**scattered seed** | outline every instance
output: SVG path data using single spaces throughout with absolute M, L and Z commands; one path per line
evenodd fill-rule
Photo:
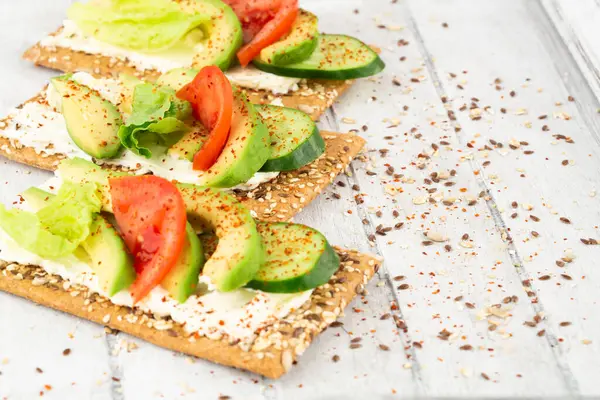
M 569 275 L 565 274 L 561 274 L 561 277 L 567 280 L 572 280 L 572 277 Z
M 358 343 L 354 343 L 350 344 L 349 348 L 352 349 L 357 349 L 362 347 L 362 345 Z
M 472 350 L 473 348 L 473 346 L 469 344 L 467 344 L 462 346 L 461 345 L 460 350 L 467 351 Z
M 545 330 L 541 330 L 537 332 L 537 336 L 540 337 L 544 336 L 545 334 Z
M 538 278 L 538 279 L 543 281 L 550 280 L 551 278 L 551 276 L 549 275 L 544 275 Z
M 540 218 L 534 215 L 530 215 L 530 218 L 535 222 L 539 222 L 540 220 Z
M 380 344 L 379 347 L 380 349 L 384 351 L 388 351 L 390 350 L 389 346 L 388 346 L 384 344 Z
M 352 343 L 358 343 L 362 341 L 362 338 L 360 337 L 356 337 L 352 339 L 351 342 Z
M 564 217 L 560 217 L 560 221 L 566 224 L 571 224 L 571 222 L 568 218 Z
M 338 321 L 333 321 L 335 322 L 332 322 L 329 326 L 333 328 L 342 327 L 344 324 L 342 322 Z
M 401 290 L 406 290 L 410 288 L 410 285 L 408 284 L 402 284 L 398 286 L 398 289 Z
M 338 355 L 333 355 L 332 360 L 334 362 L 338 362 L 340 360 L 340 356 Z
M 406 277 L 402 275 L 397 275 L 399 276 L 396 276 L 392 279 L 395 281 L 401 281 L 405 279 Z
M 482 372 L 481 375 L 482 378 L 489 381 L 490 379 L 490 378 L 487 374 Z
M 573 323 L 566 321 L 562 322 L 559 325 L 559 326 L 564 327 L 570 326 Z
M 62 354 L 64 355 L 62 356 L 67 356 L 71 353 L 71 349 L 67 348 L 68 349 L 63 350 Z

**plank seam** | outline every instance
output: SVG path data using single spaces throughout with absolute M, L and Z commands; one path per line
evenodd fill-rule
M 519 280 L 533 282 L 533 280 L 522 262 L 515 244 L 507 233 L 506 223 L 498 209 L 495 199 L 488 187 L 483 174 L 474 175 L 475 180 L 480 188 L 486 192 L 485 200 L 497 230 L 501 233 L 502 240 L 507 244 L 508 255 L 514 266 Z M 424 60 L 425 65 L 432 78 L 432 83 L 441 103 L 445 92 L 443 83 L 433 62 L 432 56 L 428 50 L 423 37 L 409 8 L 405 3 L 404 7 L 407 16 L 408 28 L 412 31 Z M 545 339 L 549 346 L 566 387 L 572 396 L 579 396 L 579 385 L 568 364 L 563 359 L 562 349 L 558 345 L 557 336 L 547 325 Z M 539 297 L 536 303 L 530 302 L 530 306 L 536 314 L 544 315 L 544 307 Z M 468 164 L 473 172 L 477 170 L 482 171 L 475 159 L 471 159 Z M 454 134 L 460 146 L 465 146 L 460 134 Z M 459 128 L 458 121 L 449 121 L 454 128 Z M 537 291 L 532 283 L 530 288 L 537 295 Z M 458 114 L 455 110 L 449 108 L 454 114 Z
M 403 314 L 400 300 L 394 288 L 393 282 L 384 260 L 382 267 L 378 272 L 378 277 L 385 280 L 388 291 L 388 298 L 396 304 L 398 310 L 390 310 L 391 318 L 397 329 L 404 348 L 404 352 L 411 363 L 411 373 L 416 386 L 417 390 L 423 393 L 423 380 L 421 374 L 421 367 L 407 327 L 403 329 L 397 326 L 399 321 L 405 324 L 405 319 Z M 370 235 L 374 235 L 376 230 L 375 226 L 368 213 L 361 204 L 354 202 L 356 208 L 360 219 L 368 221 L 368 224 L 362 224 L 364 234 L 367 240 Z M 340 132 L 339 118 L 335 109 L 335 104 L 326 111 L 325 117 L 336 132 Z M 345 177 L 346 183 L 352 185 L 356 184 L 360 186 L 354 166 L 351 162 L 348 168 L 350 169 L 351 177 L 346 174 L 340 175 Z M 378 244 L 377 240 L 374 240 L 375 252 L 378 256 L 383 257 L 382 252 Z
M 118 353 L 119 349 L 118 340 L 119 332 L 115 332 L 114 334 L 105 333 L 105 342 L 107 346 L 109 360 L 109 367 L 111 383 L 110 395 L 112 400 L 125 400 L 122 386 L 123 378 L 123 374 L 119 365 Z

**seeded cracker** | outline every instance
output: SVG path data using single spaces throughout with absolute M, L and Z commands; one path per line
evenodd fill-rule
M 46 274 L 40 267 L 0 263 L 0 290 L 25 298 L 35 302 L 109 327 L 132 335 L 162 347 L 209 360 L 221 364 L 243 369 L 272 378 L 278 378 L 290 370 L 292 365 L 308 347 L 315 336 L 334 322 L 353 298 L 362 291 L 363 287 L 379 268 L 381 262 L 373 256 L 336 248 L 341 260 L 340 268 L 327 284 L 316 288 L 309 300 L 299 309 L 293 311 L 286 317 L 263 329 L 252 344 L 250 349 L 245 349 L 225 336 L 219 339 L 189 336 L 179 324 L 167 319 L 156 320 L 152 315 L 112 304 L 103 297 L 88 292 L 86 288 L 64 285 L 60 277 Z
M 313 200 L 330 184 L 337 175 L 344 171 L 364 146 L 365 140 L 358 136 L 350 134 L 343 134 L 324 131 L 320 132 L 326 142 L 326 151 L 320 158 L 300 169 L 288 172 L 283 172 L 273 181 L 263 183 L 251 191 L 236 191 L 235 194 L 241 202 L 252 211 L 255 218 L 268 221 L 288 221 Z M 64 156 L 56 155 L 39 154 L 31 148 L 26 147 L 2 137 L 2 131 L 6 126 L 7 119 L 0 119 L 0 155 L 14 161 L 43 169 L 53 171 Z M 27 101 L 38 101 L 39 95 Z
M 65 72 L 75 72 L 80 71 L 87 72 L 97 77 L 117 77 L 121 73 L 130 74 L 149 81 L 156 80 L 160 73 L 154 70 L 141 71 L 130 65 L 125 61 L 99 55 L 95 55 L 60 47 L 43 47 L 38 43 L 24 53 L 23 58 L 40 66 Z M 352 80 L 338 81 L 314 80 L 303 81 L 299 83 L 300 89 L 287 95 L 277 95 L 261 90 L 245 89 L 252 103 L 268 104 L 279 97 L 285 106 L 298 109 L 310 115 L 313 120 L 317 120 L 352 83 Z

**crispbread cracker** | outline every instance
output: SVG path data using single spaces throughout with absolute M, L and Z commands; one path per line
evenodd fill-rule
M 61 47 L 43 47 L 38 43 L 24 53 L 23 58 L 37 65 L 65 72 L 71 72 L 84 71 L 98 77 L 117 77 L 121 72 L 137 76 L 145 80 L 154 81 L 161 74 L 155 70 L 140 71 L 126 62 L 105 56 L 92 54 Z M 272 102 L 276 98 L 280 98 L 285 106 L 299 109 L 310 115 L 313 120 L 317 120 L 324 112 L 352 83 L 352 81 L 310 80 L 300 83 L 300 89 L 287 95 L 277 95 L 261 90 L 245 89 L 250 98 L 251 102 L 263 104 Z
M 286 317 L 263 330 L 247 352 L 226 337 L 217 340 L 204 337 L 188 337 L 181 325 L 168 320 L 156 321 L 153 316 L 125 307 L 115 305 L 103 297 L 88 292 L 85 288 L 64 285 L 58 276 L 44 274 L 42 268 L 0 262 L 0 290 L 25 298 L 35 302 L 109 327 L 132 335 L 159 346 L 209 360 L 221 364 L 247 370 L 271 378 L 278 378 L 288 371 L 292 365 L 310 344 L 314 337 L 335 320 L 355 295 L 363 293 L 364 285 L 378 269 L 381 262 L 373 256 L 336 248 L 341 260 L 340 268 L 327 284 L 315 289 L 309 301 Z M 287 346 L 281 344 L 285 339 Z

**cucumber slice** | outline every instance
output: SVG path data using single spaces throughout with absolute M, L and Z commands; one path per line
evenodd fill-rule
M 301 111 L 295 109 L 270 105 L 255 105 L 261 116 L 271 136 L 271 158 L 261 167 L 262 172 L 295 170 L 314 161 L 325 151 L 325 143 L 316 125 L 309 116 Z
M 371 48 L 357 39 L 344 35 L 324 35 L 319 35 L 317 47 L 308 59 L 298 63 L 286 65 L 275 65 L 268 62 L 260 56 L 253 60 L 254 65 L 260 70 L 282 76 L 304 78 L 342 80 L 360 78 L 374 75 L 384 70 L 385 64 Z
M 332 275 L 338 270 L 340 261 L 338 255 L 329 244 L 326 238 L 319 232 L 305 225 L 286 223 L 257 222 L 257 228 L 262 238 L 267 254 L 265 261 L 256 274 L 253 280 L 248 283 L 247 287 L 267 292 L 282 293 L 292 293 L 306 291 L 328 282 Z

